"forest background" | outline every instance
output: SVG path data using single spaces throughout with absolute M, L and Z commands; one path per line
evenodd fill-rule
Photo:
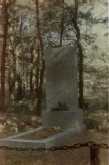
M 68 6 L 65 2 L 61 1 L 50 1 L 26 0 L 22 1 L 18 0 L 1 0 L 0 7 L 0 17 L 1 21 L 0 30 L 0 90 L 0 112 L 4 112 L 26 114 L 30 114 L 41 115 L 41 111 L 46 109 L 46 97 L 45 86 L 46 82 L 44 76 L 45 69 L 44 54 L 46 48 L 65 46 L 70 46 L 75 45 L 78 49 L 78 56 L 77 60 L 78 66 L 78 96 L 79 104 L 80 108 L 83 108 L 85 112 L 94 112 L 107 111 L 108 105 L 108 53 L 108 29 L 107 25 L 108 21 L 108 15 L 107 1 L 79 0 L 75 0 L 74 5 Z

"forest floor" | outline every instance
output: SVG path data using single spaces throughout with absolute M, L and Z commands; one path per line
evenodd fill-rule
M 0 165 L 29 165 L 89 165 L 90 163 L 90 155 L 89 148 L 81 148 L 73 150 L 57 151 L 52 152 L 52 151 L 45 152 L 37 151 L 9 151 L 0 149 Z M 93 141 L 97 143 L 104 143 L 108 144 L 108 118 L 107 113 L 103 111 L 100 111 L 96 113 L 85 113 L 84 117 L 84 121 L 88 129 L 84 132 L 74 136 L 71 140 L 67 141 L 65 145 L 72 145 L 76 143 L 82 143 L 90 141 Z M 29 130 L 33 128 L 37 128 L 37 127 L 41 126 L 42 120 L 42 119 L 34 115 L 21 115 L 13 113 L 4 113 L 0 115 L 0 138 L 6 137 L 10 135 Z M 108 165 L 108 150 L 106 149 L 100 149 L 100 154 L 101 164 L 99 165 Z

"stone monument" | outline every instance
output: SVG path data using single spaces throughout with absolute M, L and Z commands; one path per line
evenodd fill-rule
M 46 50 L 45 56 L 46 76 L 46 94 L 47 110 L 46 110 L 42 112 L 43 122 L 43 126 L 46 127 L 52 127 L 71 128 L 77 128 L 79 127 L 83 129 L 84 126 L 83 121 L 83 112 L 78 107 L 78 101 L 77 72 L 77 57 L 76 48 L 74 47 L 60 47 L 56 48 L 51 48 Z
M 78 105 L 78 101 L 77 80 L 77 62 L 76 51 L 75 47 L 60 47 L 58 48 L 54 48 L 48 49 L 47 48 L 45 57 L 46 69 L 46 92 L 47 110 L 46 110 L 42 112 L 43 122 L 43 127 L 38 128 L 22 133 L 8 137 L 1 139 L 0 140 L 0 146 L 15 147 L 27 149 L 28 148 L 48 148 L 52 147 L 61 146 L 76 133 L 78 133 L 86 129 L 83 123 L 83 115 L 82 110 L 79 110 Z M 46 128 L 53 127 L 58 127 L 63 128 L 62 132 L 60 132 L 46 138 L 41 139 L 37 140 L 32 140 L 22 139 L 22 135 L 23 136 L 36 132 L 34 133 L 37 133 L 41 131 L 46 127 Z

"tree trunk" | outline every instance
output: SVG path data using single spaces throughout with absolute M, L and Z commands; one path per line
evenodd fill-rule
M 9 43 L 11 46 L 11 52 L 12 58 L 14 63 L 12 73 L 13 71 L 14 79 L 11 79 L 11 75 L 10 77 L 11 73 L 11 70 L 10 72 L 11 68 L 10 66 L 9 70 L 8 78 L 9 80 L 9 98 L 13 92 L 14 92 L 16 79 L 15 76 L 16 78 L 16 71 L 17 73 L 16 68 L 16 57 L 15 48 L 12 42 L 10 37 L 8 36 Z M 8 63 L 9 67 L 11 64 L 11 67 L 13 63 L 9 62 L 11 63 Z
M 40 59 L 41 65 L 40 73 L 39 82 L 38 93 L 37 104 L 36 109 L 37 115 L 40 115 L 41 113 L 41 107 L 42 95 L 43 85 L 44 75 L 45 67 L 44 54 L 43 41 L 41 36 L 40 27 L 39 12 L 39 2 L 40 1 L 36 0 L 36 11 L 37 25 L 37 34 L 38 42 L 40 49 L 41 61 Z
M 79 27 L 77 22 L 78 16 L 78 2 L 79 1 L 75 0 L 75 7 L 74 14 L 73 23 L 76 33 L 76 38 L 77 40 L 76 41 L 78 49 L 78 55 L 79 63 L 78 61 L 79 75 L 79 86 L 78 84 L 79 88 L 79 106 L 80 108 L 84 108 L 84 104 L 83 91 L 83 60 L 84 56 L 82 47 L 81 42 L 81 36 Z
M 31 69 L 30 76 L 30 94 L 34 93 L 33 92 L 33 71 Z
M 5 1 L 3 3 L 3 9 L 4 23 L 3 29 L 4 33 L 3 31 L 4 35 L 3 40 L 3 45 L 1 57 L 1 85 L 0 100 L 0 111 L 3 112 L 5 111 L 5 67 L 6 53 L 7 42 L 8 28 L 8 7 Z
M 33 68 L 32 66 L 30 73 L 30 94 L 32 94 L 34 90 L 33 83 Z M 31 52 L 31 63 L 33 66 L 33 62 L 34 54 L 33 53 L 34 47 L 33 45 L 31 48 L 30 54 Z
M 9 88 L 9 97 L 11 97 L 11 95 L 13 92 L 15 85 L 15 81 L 13 80 L 9 80 L 9 84 L 8 82 Z
M 36 92 L 35 90 L 36 94 L 36 97 L 38 97 L 38 93 L 39 83 L 39 78 L 40 72 L 39 68 L 40 54 L 40 50 L 38 45 L 37 55 L 38 53 L 37 60 L 37 64 L 36 77 Z
M 63 8 L 62 14 L 61 23 L 61 27 L 60 40 L 60 47 L 62 47 L 62 42 L 64 30 L 64 10 Z
M 17 75 L 18 88 L 17 91 L 17 100 L 22 100 L 22 96 L 23 92 L 22 87 L 22 81 L 20 75 Z

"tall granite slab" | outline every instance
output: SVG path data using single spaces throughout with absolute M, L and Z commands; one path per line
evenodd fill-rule
M 72 128 L 79 127 L 84 124 L 83 123 L 83 114 L 82 110 L 79 110 L 78 105 L 77 76 L 77 57 L 76 48 L 74 47 L 60 47 L 56 48 L 51 48 L 46 50 L 45 56 L 46 76 L 46 94 L 47 110 L 43 111 L 42 115 L 43 119 L 43 126 L 48 127 L 53 127 Z M 53 109 L 59 106 L 59 102 L 60 103 L 66 104 L 67 110 L 59 110 L 53 111 Z
M 46 94 L 47 106 L 47 110 L 51 110 L 51 108 L 58 106 L 58 102 L 65 102 L 68 107 L 70 111 L 74 111 L 78 109 L 77 92 L 77 74 L 76 55 L 76 51 L 75 47 L 64 47 L 59 48 L 53 48 L 46 50 L 45 60 L 46 70 Z

